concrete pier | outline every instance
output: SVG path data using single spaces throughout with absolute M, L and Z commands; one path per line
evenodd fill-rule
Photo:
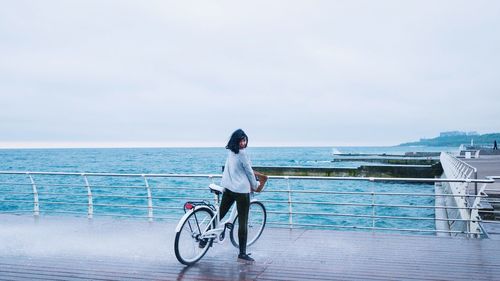
M 287 167 L 281 166 L 277 167 L 267 166 L 254 166 L 253 168 L 258 171 L 267 175 L 284 176 L 319 176 L 352 177 L 388 177 L 429 178 L 433 178 L 442 174 L 442 168 L 439 162 L 432 165 L 364 165 L 354 168 L 341 168 L 319 167 Z

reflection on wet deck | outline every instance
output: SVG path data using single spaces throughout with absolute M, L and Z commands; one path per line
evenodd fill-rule
M 0 280 L 500 280 L 500 241 L 488 239 L 468 239 L 426 236 L 416 236 L 363 232 L 359 232 L 266 228 L 260 241 L 249 249 L 257 262 L 253 265 L 241 265 L 236 262 L 237 250 L 229 243 L 214 246 L 199 263 L 191 267 L 185 267 L 178 263 L 173 252 L 173 224 L 159 223 L 148 224 L 117 221 L 87 223 L 85 219 L 73 224 L 64 222 L 63 227 L 57 229 L 54 220 L 34 223 L 27 221 L 21 223 L 10 220 L 4 220 L 0 234 Z

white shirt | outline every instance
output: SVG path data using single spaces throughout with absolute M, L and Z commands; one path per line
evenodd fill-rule
M 258 181 L 256 180 L 255 175 L 252 169 L 250 160 L 247 155 L 245 149 L 240 149 L 238 155 L 231 151 L 229 151 L 222 177 L 221 186 L 230 190 L 237 193 L 250 193 L 253 186 L 254 190 L 258 185 Z

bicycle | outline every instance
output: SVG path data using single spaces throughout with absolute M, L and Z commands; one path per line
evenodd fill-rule
M 236 204 L 233 205 L 229 216 L 226 220 L 221 221 L 219 217 L 219 212 L 220 196 L 223 192 L 224 188 L 213 183 L 209 185 L 210 191 L 215 194 L 215 206 L 206 201 L 199 201 L 197 202 L 189 201 L 184 204 L 184 209 L 185 213 L 177 225 L 174 245 L 175 255 L 179 262 L 185 265 L 192 265 L 201 259 L 213 245 L 213 243 L 224 243 L 226 238 L 226 230 L 230 231 L 229 235 L 233 246 L 239 248 L 238 237 L 238 217 Z M 254 244 L 260 237 L 265 227 L 267 216 L 266 210 L 263 204 L 253 197 L 250 202 L 249 218 L 248 223 L 248 235 L 247 246 Z

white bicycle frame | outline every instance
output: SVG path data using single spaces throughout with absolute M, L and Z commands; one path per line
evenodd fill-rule
M 199 209 L 205 208 L 210 210 L 210 212 L 215 212 L 215 214 L 206 227 L 202 232 L 200 239 L 204 239 L 206 238 L 210 239 L 214 239 L 216 243 L 224 242 L 226 238 L 226 234 L 222 240 L 217 239 L 221 233 L 225 231 L 225 226 L 227 222 L 231 223 L 235 219 L 237 215 L 237 211 L 236 204 L 232 205 L 230 214 L 228 218 L 222 222 L 220 220 L 219 210 L 220 208 L 220 195 L 215 194 L 215 198 L 216 203 L 215 207 L 215 211 L 209 207 L 205 205 L 198 205 L 193 208 L 185 213 L 183 217 L 179 222 L 177 226 L 175 231 L 179 232 L 184 222 L 188 217 L 189 215 Z M 207 230 L 212 226 L 215 220 L 215 229 Z
M 220 206 L 218 201 L 215 207 L 215 216 L 211 219 L 209 223 L 203 231 L 200 237 L 200 239 L 202 239 L 209 238 L 209 239 L 213 238 L 216 243 L 223 242 L 226 238 L 226 234 L 222 240 L 217 239 L 221 233 L 222 234 L 226 229 L 226 225 L 227 223 L 231 223 L 236 218 L 237 214 L 237 209 L 235 205 L 232 206 L 229 218 L 223 221 L 220 220 L 219 210 Z M 215 228 L 213 229 L 208 230 L 211 226 L 213 223 L 215 219 Z M 197 208 L 193 209 L 196 210 Z

